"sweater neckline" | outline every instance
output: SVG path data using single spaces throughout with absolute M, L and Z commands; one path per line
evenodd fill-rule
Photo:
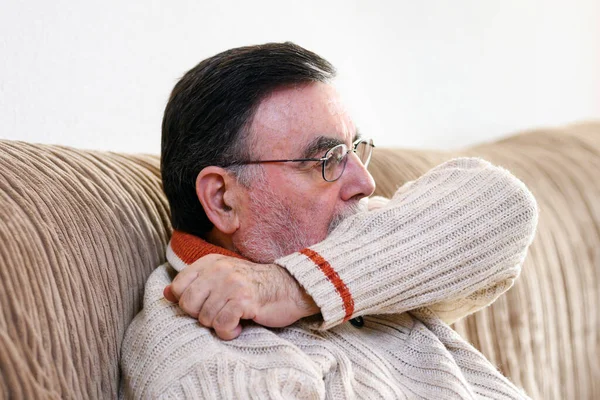
M 203 256 L 210 254 L 217 254 L 244 259 L 241 255 L 225 248 L 212 244 L 197 236 L 178 230 L 174 230 L 168 246 L 166 256 L 169 263 L 179 272 Z

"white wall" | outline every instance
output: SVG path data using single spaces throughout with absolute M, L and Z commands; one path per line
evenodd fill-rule
M 0 0 L 0 137 L 89 148 L 158 153 L 160 148 L 160 124 L 166 99 L 177 78 L 202 59 L 230 47 L 273 41 L 291 40 L 326 57 L 336 65 L 340 73 L 339 84 L 362 131 L 384 145 L 440 148 L 455 147 L 494 138 L 516 130 L 600 117 L 600 2 L 596 0 L 514 0 L 280 1 L 274 0 L 228 1 L 107 0 L 99 1 L 12 1 Z

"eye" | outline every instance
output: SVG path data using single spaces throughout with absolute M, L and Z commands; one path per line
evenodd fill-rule
M 343 145 L 339 145 L 341 146 L 337 146 L 331 150 L 329 154 L 328 163 L 332 163 L 336 165 L 340 163 L 343 159 L 346 154 L 346 147 Z
M 325 156 L 326 157 L 325 166 L 325 170 L 330 171 L 335 171 L 342 161 L 344 157 L 345 153 L 345 146 L 341 145 L 333 148 L 328 151 Z
M 322 169 L 323 161 L 317 161 L 311 160 L 313 161 L 300 161 L 296 164 L 298 169 L 301 170 L 306 171 L 314 169 Z M 319 157 L 314 157 L 317 158 Z

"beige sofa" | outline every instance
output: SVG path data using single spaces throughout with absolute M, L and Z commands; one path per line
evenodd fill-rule
M 22 399 L 47 398 L 113 398 L 119 387 L 118 351 L 128 324 L 140 308 L 145 278 L 164 260 L 164 248 L 170 236 L 169 212 L 159 179 L 159 160 L 157 156 L 127 155 L 0 140 L 0 398 Z M 377 148 L 371 169 L 378 185 L 377 194 L 390 195 L 401 183 L 415 178 L 439 162 L 460 155 L 480 156 L 507 168 L 527 183 L 538 199 L 541 211 L 538 232 L 518 283 L 494 305 L 462 321 L 454 327 L 486 355 L 503 372 L 536 399 L 600 399 L 600 283 L 600 123 L 586 123 L 558 129 L 525 132 L 500 141 L 454 152 L 440 152 Z

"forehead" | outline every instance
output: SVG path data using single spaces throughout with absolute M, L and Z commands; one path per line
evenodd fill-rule
M 251 126 L 254 148 L 257 156 L 268 156 L 272 158 L 280 158 L 299 157 L 305 147 L 312 143 L 319 137 L 327 137 L 347 144 L 351 143 L 356 133 L 356 129 L 342 102 L 338 93 L 333 86 L 323 83 L 312 83 L 278 89 L 273 92 L 261 102 L 254 116 Z

